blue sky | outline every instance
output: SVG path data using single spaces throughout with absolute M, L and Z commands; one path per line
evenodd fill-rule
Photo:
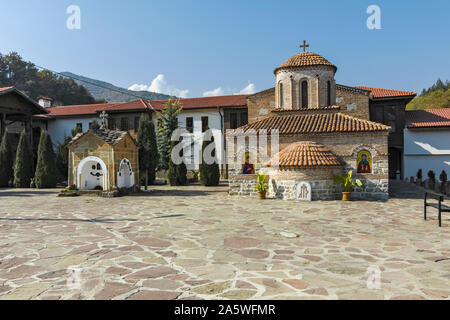
M 378 0 L 304 1 L 267 1 L 263 0 L 191 1 L 157 1 L 131 0 L 127 1 L 51 0 L 42 1 L 32 0 L 0 0 L 0 53 L 16 51 L 27 60 L 56 71 L 69 71 L 127 88 L 136 84 L 161 90 L 193 97 L 216 93 L 230 94 L 245 91 L 259 91 L 272 87 L 274 82 L 273 70 L 292 55 L 300 51 L 299 45 L 304 38 L 311 46 L 309 50 L 320 54 L 338 66 L 337 83 L 348 85 L 364 85 L 418 91 L 433 84 L 437 78 L 450 79 L 450 48 L 449 23 L 450 2 L 446 0 L 382 1 Z M 381 30 L 369 30 L 366 26 L 367 6 L 377 4 L 381 10 Z M 70 30 L 66 27 L 67 7 L 73 4 L 81 8 L 81 30 Z

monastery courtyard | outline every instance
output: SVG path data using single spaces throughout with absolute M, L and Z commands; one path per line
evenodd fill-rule
M 226 185 L 217 188 L 156 186 L 146 195 L 107 199 L 94 197 L 56 198 L 57 190 L 0 190 L 0 299 L 408 299 L 445 299 L 450 295 L 450 216 L 443 216 L 443 228 L 438 227 L 436 210 L 429 208 L 429 221 L 423 221 L 423 199 L 420 194 L 404 194 L 385 202 L 350 202 L 330 201 L 302 202 L 233 197 L 228 196 Z M 381 271 L 379 289 L 376 282 L 377 270 Z

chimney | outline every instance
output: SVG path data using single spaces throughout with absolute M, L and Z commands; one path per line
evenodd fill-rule
M 41 95 L 38 99 L 38 104 L 43 107 L 45 108 L 49 108 L 52 107 L 52 101 L 54 101 L 50 98 L 42 96 Z

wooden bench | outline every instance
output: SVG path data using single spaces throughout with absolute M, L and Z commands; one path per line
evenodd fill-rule
M 425 192 L 424 205 L 424 218 L 426 221 L 427 215 L 427 207 L 433 207 L 437 209 L 438 213 L 439 227 L 441 227 L 441 212 L 450 212 L 450 207 L 443 204 L 441 203 L 444 202 L 444 197 L 437 194 L 432 193 L 428 192 Z M 429 198 L 439 201 L 437 203 L 433 203 L 427 202 L 428 197 Z

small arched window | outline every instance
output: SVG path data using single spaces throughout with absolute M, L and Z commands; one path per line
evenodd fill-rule
M 331 104 L 331 81 L 327 81 L 327 106 L 330 106 Z
M 283 85 L 280 81 L 279 86 L 279 104 L 280 108 L 283 108 L 284 104 L 283 87 Z
M 308 107 L 308 83 L 305 79 L 301 84 L 301 85 L 302 103 L 301 105 L 303 109 Z

